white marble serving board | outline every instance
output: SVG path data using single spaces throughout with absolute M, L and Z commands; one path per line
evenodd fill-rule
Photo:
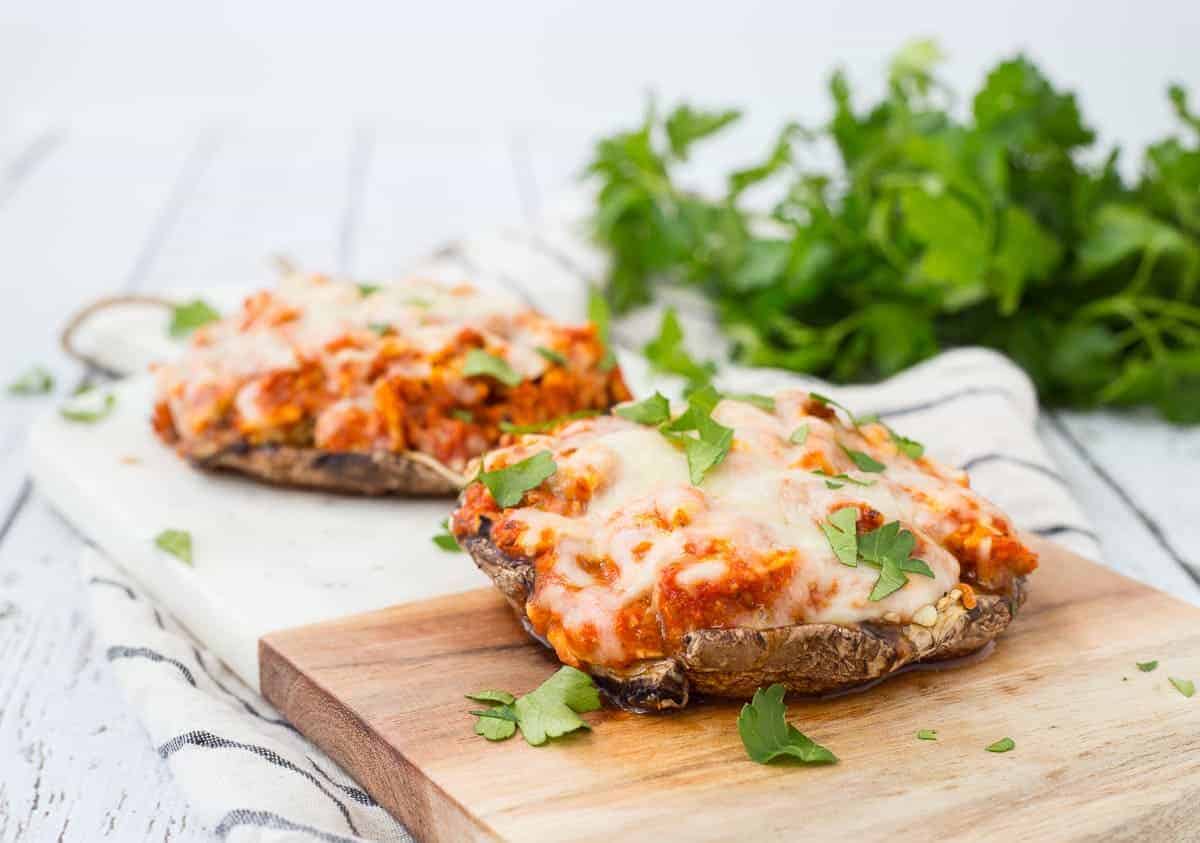
M 266 632 L 488 584 L 465 554 L 445 552 L 430 541 L 452 506 L 452 499 L 410 500 L 354 498 L 267 487 L 232 476 L 207 474 L 194 470 L 150 433 L 148 421 L 153 385 L 150 376 L 138 376 L 114 389 L 118 403 L 110 417 L 96 424 L 75 424 L 51 414 L 33 428 L 30 441 L 32 470 L 41 491 L 77 527 L 144 584 L 187 626 L 253 687 L 258 686 L 257 639 Z M 155 547 L 154 537 L 165 528 L 188 529 L 193 539 L 194 565 L 189 566 Z

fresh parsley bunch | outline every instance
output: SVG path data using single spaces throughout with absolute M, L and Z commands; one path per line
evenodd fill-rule
M 907 45 L 892 60 L 886 95 L 868 108 L 856 107 L 849 84 L 840 71 L 830 78 L 833 119 L 817 129 L 786 125 L 760 164 L 728 174 L 722 195 L 704 196 L 680 187 L 676 172 L 698 143 L 738 120 L 738 111 L 700 111 L 683 104 L 662 118 L 651 108 L 640 127 L 601 139 L 588 170 L 599 182 L 592 232 L 612 257 L 606 293 L 619 312 L 650 301 L 657 283 L 692 284 L 711 297 L 742 363 L 786 368 L 847 382 L 886 377 L 951 345 L 983 344 L 1006 352 L 1032 376 L 1044 401 L 1060 406 L 1152 405 L 1171 421 L 1200 423 L 1200 118 L 1190 110 L 1183 88 L 1172 86 L 1168 97 L 1185 130 L 1146 148 L 1137 180 L 1128 184 L 1117 171 L 1118 148 L 1091 165 L 1081 157 L 1096 139 L 1071 93 L 1057 90 L 1029 59 L 1019 56 L 993 67 L 962 120 L 949 110 L 953 97 L 933 72 L 942 55 L 932 41 Z M 842 164 L 832 172 L 810 167 L 805 153 L 813 143 L 833 144 Z M 750 209 L 744 195 L 750 189 L 770 200 L 764 213 Z

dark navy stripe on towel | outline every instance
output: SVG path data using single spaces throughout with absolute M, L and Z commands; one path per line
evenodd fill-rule
M 963 398 L 977 396 L 1000 396 L 1015 404 L 1012 394 L 1003 388 L 995 386 L 985 387 L 968 387 L 936 398 L 910 405 L 875 412 L 880 418 L 893 418 L 925 411 Z
M 121 659 L 134 658 L 140 658 L 155 662 L 167 663 L 176 667 L 193 688 L 197 685 L 193 674 L 187 666 L 177 660 L 163 655 L 149 648 L 115 645 L 108 648 L 107 653 L 107 659 L 111 662 Z
M 1067 533 L 1073 533 L 1084 536 L 1094 541 L 1099 542 L 1098 535 L 1092 530 L 1082 527 L 1064 524 L 1056 524 L 1043 527 L 1034 528 L 1029 531 L 1035 534 L 1047 538 Z
M 93 576 L 88 580 L 89 584 L 110 586 L 121 590 L 132 600 L 138 600 L 137 596 L 133 590 L 127 584 L 111 579 L 97 576 Z
M 314 827 L 293 822 L 271 812 L 242 809 L 237 809 L 227 813 L 213 831 L 220 839 L 225 839 L 231 831 L 240 826 L 252 826 L 275 830 L 282 830 L 305 833 L 318 840 L 328 843 L 356 843 L 349 838 L 323 831 Z
M 160 756 L 165 759 L 188 745 L 206 749 L 233 749 L 256 755 L 274 766 L 294 772 L 310 782 L 336 805 L 344 818 L 352 833 L 359 834 L 346 806 L 311 773 L 297 766 L 273 750 L 256 745 L 243 743 L 220 737 L 206 731 L 191 731 L 178 736 L 166 742 L 157 749 Z

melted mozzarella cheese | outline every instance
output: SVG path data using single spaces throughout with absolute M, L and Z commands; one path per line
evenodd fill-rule
M 559 469 L 552 485 L 589 473 L 601 478 L 583 514 L 567 517 L 527 507 L 507 511 L 506 517 L 525 527 L 526 552 L 532 555 L 548 535 L 553 539 L 553 569 L 562 580 L 538 589 L 536 601 L 568 629 L 589 629 L 598 640 L 591 657 L 600 662 L 626 657 L 615 620 L 624 607 L 647 598 L 656 606 L 668 571 L 675 586 L 690 591 L 719 583 L 731 574 L 730 555 L 768 566 L 773 558 L 788 566 L 786 585 L 766 602 L 729 621 L 761 628 L 804 622 L 855 623 L 895 615 L 904 621 L 954 588 L 960 578 L 960 562 L 938 542 L 961 524 L 964 510 L 1003 517 L 958 481 L 958 475 L 925 459 L 916 462 L 899 452 L 886 437 L 848 428 L 804 412 L 807 393 L 789 392 L 778 395 L 774 413 L 731 399 L 719 404 L 712 417 L 735 430 L 731 451 L 698 487 L 690 483 L 685 453 L 655 429 L 612 416 L 576 422 L 553 437 L 526 437 L 521 444 L 489 456 L 489 465 L 502 453 L 509 462 L 549 448 Z M 852 504 L 881 523 L 896 521 L 916 536 L 916 555 L 927 563 L 935 576 L 908 574 L 908 583 L 879 602 L 868 599 L 880 571 L 863 563 L 851 568 L 838 560 L 821 526 L 834 510 Z M 865 451 L 888 465 L 882 474 L 858 471 L 842 447 Z M 578 563 L 581 558 L 612 560 L 616 575 L 602 583 Z M 865 485 L 831 482 L 808 467 L 823 462 Z M 809 436 L 801 446 L 788 439 L 799 424 L 809 425 Z
M 264 393 L 279 393 L 267 385 L 273 375 L 302 371 L 313 362 L 320 367 L 332 398 L 347 399 L 371 412 L 375 405 L 371 368 L 385 350 L 388 376 L 421 380 L 430 378 L 442 355 L 461 353 L 463 331 L 477 333 L 487 353 L 500 358 L 525 379 L 537 379 L 550 364 L 538 349 L 556 345 L 560 329 L 509 295 L 415 280 L 383 285 L 365 293 L 355 284 L 322 276 L 294 274 L 283 279 L 276 290 L 250 296 L 241 311 L 197 329 L 187 352 L 178 361 L 159 367 L 157 376 L 160 393 L 182 437 L 198 436 L 232 404 L 242 433 L 268 430 L 279 421 L 263 403 Z M 478 385 L 464 378 L 450 378 L 443 386 L 454 399 L 467 405 L 478 398 Z M 318 409 L 314 423 L 326 433 L 346 412 L 336 405 L 328 418 Z

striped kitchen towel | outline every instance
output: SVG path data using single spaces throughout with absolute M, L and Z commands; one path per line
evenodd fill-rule
M 409 840 L 408 833 L 332 762 L 291 727 L 252 689 L 240 681 L 101 553 L 89 547 L 80 564 L 90 589 L 98 636 L 128 699 L 136 708 L 160 756 L 165 759 L 200 819 L 221 838 L 241 842 L 298 840 Z M 1007 511 L 1021 528 L 1055 539 L 1086 556 L 1098 556 L 1095 538 L 1061 476 L 1056 472 L 1035 432 L 1038 407 L 1033 387 L 1022 371 L 1001 355 L 981 348 L 950 351 L 878 385 L 836 388 L 789 373 L 724 365 L 716 383 L 727 390 L 769 392 L 785 386 L 816 387 L 862 413 L 875 413 L 903 433 L 928 444 L 930 456 L 971 471 L 973 485 Z M 487 275 L 557 318 L 581 319 L 589 281 L 602 271 L 596 259 L 570 231 L 546 228 L 537 231 L 503 233 L 443 250 L 443 255 L 466 279 Z M 631 352 L 656 331 L 661 305 L 624 319 L 614 330 L 622 365 L 637 394 L 658 388 L 675 395 L 679 384 L 652 372 L 643 358 Z M 666 296 L 680 313 L 691 349 L 702 358 L 719 357 L 723 341 L 702 301 L 677 291 Z

